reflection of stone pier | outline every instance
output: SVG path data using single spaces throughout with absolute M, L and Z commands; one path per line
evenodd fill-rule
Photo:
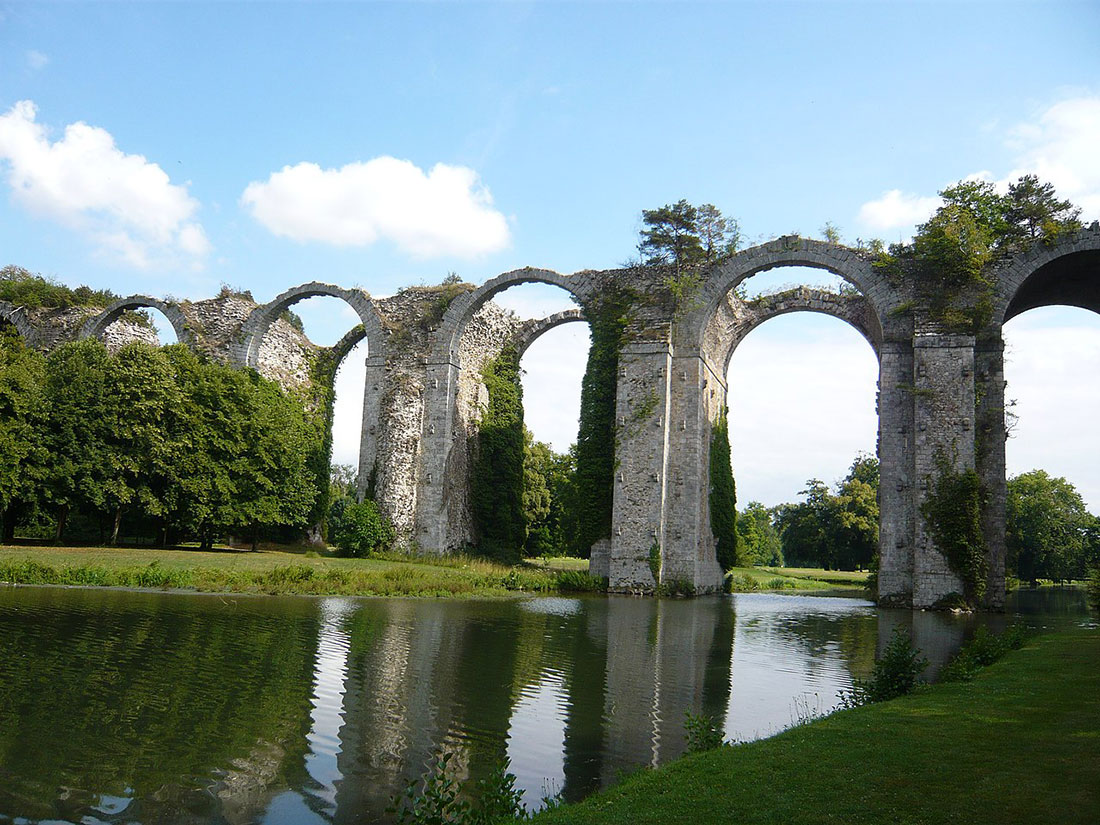
M 654 766 L 679 756 L 686 746 L 685 719 L 687 713 L 706 713 L 724 720 L 729 694 L 734 619 L 731 604 L 727 599 L 685 600 L 647 600 L 610 598 L 607 611 L 607 663 L 605 713 L 607 719 L 605 766 L 600 780 L 605 787 L 615 781 L 617 772 L 627 765 Z

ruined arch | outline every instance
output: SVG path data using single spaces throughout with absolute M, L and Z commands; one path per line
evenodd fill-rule
M 358 288 L 348 289 L 334 285 L 318 282 L 311 282 L 287 290 L 268 303 L 258 307 L 248 316 L 242 326 L 240 339 L 242 349 L 238 353 L 239 360 L 245 365 L 254 368 L 258 367 L 260 351 L 264 337 L 271 326 L 285 310 L 294 304 L 309 297 L 322 296 L 334 297 L 344 301 L 355 310 L 360 319 L 371 356 L 384 356 L 385 339 L 380 318 L 373 301 L 366 291 Z
M 740 302 L 740 311 L 726 329 L 728 343 L 723 362 L 723 375 L 727 373 L 734 352 L 749 333 L 770 319 L 795 312 L 812 312 L 837 318 L 855 329 L 867 342 L 878 356 L 882 339 L 882 331 L 878 324 L 878 319 L 868 301 L 861 295 L 840 295 L 823 290 L 804 287 L 799 287 L 779 293 L 762 297 L 750 302 Z
M 79 338 L 101 338 L 108 327 L 126 311 L 147 308 L 152 308 L 161 312 L 171 324 L 179 342 L 193 348 L 195 344 L 195 338 L 187 318 L 177 304 L 144 295 L 134 295 L 117 300 L 101 313 L 87 320 L 80 330 Z
M 699 352 L 708 349 L 708 341 L 715 336 L 714 322 L 729 294 L 745 280 L 761 272 L 780 267 L 806 267 L 826 270 L 842 278 L 859 290 L 871 312 L 869 326 L 880 339 L 890 317 L 889 310 L 902 302 L 894 288 L 874 271 L 868 258 L 844 246 L 791 235 L 737 253 L 713 268 L 705 276 L 693 308 L 678 325 L 677 344 L 686 350 Z
M 1100 224 L 1095 222 L 1090 226 L 1050 246 L 1038 245 L 1028 252 L 1012 260 L 998 275 L 994 298 L 993 323 L 998 327 L 1025 311 L 1043 306 L 1060 305 L 1074 306 L 1100 313 Z
M 16 306 L 3 300 L 0 304 L 0 321 L 12 325 L 22 338 L 24 343 L 29 346 L 33 344 L 35 336 L 35 331 L 26 316 L 25 308 Z
M 552 329 L 564 324 L 574 322 L 588 322 L 582 310 L 578 309 L 570 309 L 539 319 L 531 319 L 525 322 L 517 332 L 513 339 L 517 351 L 518 357 L 522 358 L 527 349 L 542 335 Z
M 503 273 L 486 282 L 479 287 L 456 298 L 445 313 L 436 337 L 436 358 L 457 364 L 460 340 L 467 324 L 480 309 L 497 294 L 509 288 L 527 283 L 545 283 L 565 289 L 583 307 L 587 302 L 591 287 L 583 272 L 567 277 L 550 270 L 526 268 Z

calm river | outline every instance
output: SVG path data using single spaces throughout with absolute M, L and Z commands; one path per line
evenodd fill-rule
M 573 800 L 614 782 L 621 772 L 674 759 L 684 751 L 686 711 L 724 718 L 727 738 L 746 740 L 770 735 L 807 715 L 831 709 L 852 678 L 868 675 L 874 655 L 901 622 L 937 669 L 974 629 L 977 618 L 878 610 L 861 599 L 757 594 L 689 600 L 613 598 L 539 598 L 498 601 L 244 597 L 0 586 L 0 822 L 147 823 L 336 823 L 385 820 L 384 808 L 441 748 L 451 752 L 462 776 L 479 777 L 505 756 L 532 806 L 547 792 Z M 1046 590 L 1015 594 L 1009 609 L 1033 624 L 1052 626 L 1082 620 L 1086 608 L 1081 590 Z M 1012 619 L 1001 615 L 984 619 L 999 626 Z

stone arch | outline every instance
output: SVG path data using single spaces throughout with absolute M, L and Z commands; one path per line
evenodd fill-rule
M 255 368 L 259 365 L 259 354 L 264 337 L 271 326 L 285 310 L 294 304 L 309 297 L 326 296 L 338 298 L 344 301 L 355 310 L 360 319 L 364 335 L 367 339 L 370 356 L 383 356 L 385 347 L 385 338 L 380 317 L 372 299 L 366 291 L 358 288 L 349 289 L 321 282 L 310 282 L 287 290 L 268 303 L 253 310 L 242 325 L 240 339 L 241 348 L 237 354 L 239 361 L 247 366 Z
M 581 309 L 570 309 L 539 319 L 531 319 L 523 323 L 513 339 L 520 359 L 528 348 L 543 334 L 560 325 L 573 322 L 584 322 L 588 320 Z
M 812 312 L 837 318 L 855 329 L 867 342 L 878 357 L 882 340 L 882 331 L 878 324 L 878 319 L 868 301 L 861 295 L 841 295 L 823 290 L 801 287 L 759 298 L 751 302 L 744 302 L 744 312 L 737 315 L 733 323 L 727 327 L 728 343 L 723 362 L 723 376 L 727 373 L 734 352 L 751 331 L 772 318 L 795 312 Z
M 885 329 L 891 308 L 900 304 L 901 300 L 894 287 L 874 271 L 869 258 L 845 246 L 791 235 L 739 252 L 712 268 L 707 274 L 692 309 L 678 326 L 677 343 L 690 351 L 700 351 L 704 346 L 704 338 L 727 295 L 744 281 L 754 275 L 774 268 L 800 266 L 827 270 L 849 282 L 863 295 L 874 316 L 873 327 Z
M 188 320 L 177 304 L 144 295 L 134 295 L 117 300 L 101 313 L 88 319 L 81 328 L 78 338 L 101 338 L 108 327 L 126 311 L 147 308 L 157 309 L 166 317 L 172 326 L 179 342 L 194 348 L 195 338 Z
M 25 308 L 17 306 L 5 301 L 0 301 L 0 322 L 5 322 L 12 325 L 17 331 L 26 345 L 30 346 L 34 344 L 35 331 L 27 317 Z
M 583 272 L 567 277 L 551 270 L 525 268 L 500 274 L 477 288 L 456 298 L 451 304 L 443 318 L 435 340 L 437 359 L 457 363 L 459 342 L 468 322 L 483 306 L 497 294 L 511 287 L 527 283 L 544 283 L 560 287 L 570 293 L 582 307 L 586 304 L 592 287 Z
M 1050 246 L 1038 244 L 1026 253 L 1013 259 L 999 272 L 994 297 L 993 323 L 998 327 L 1014 317 L 1030 309 L 1052 305 L 1065 305 L 1079 307 L 1100 313 L 1100 224 L 1095 221 L 1092 225 Z

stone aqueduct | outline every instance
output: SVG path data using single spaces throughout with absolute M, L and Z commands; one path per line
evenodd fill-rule
M 310 366 L 321 353 L 285 321 L 284 310 L 307 296 L 335 296 L 350 305 L 361 322 L 328 352 L 339 360 L 364 338 L 368 341 L 359 484 L 371 491 L 406 541 L 427 553 L 447 553 L 475 540 L 468 498 L 470 461 L 485 393 L 480 377 L 483 366 L 510 342 L 522 351 L 543 332 L 562 323 L 582 321 L 600 297 L 617 284 L 654 297 L 635 306 L 619 356 L 616 403 L 616 460 L 611 537 L 593 548 L 593 572 L 607 576 L 614 591 L 653 592 L 662 582 L 688 582 L 701 594 L 721 585 L 708 509 L 708 457 L 712 426 L 736 388 L 725 385 L 728 361 L 747 333 L 771 317 L 800 310 L 837 316 L 860 332 L 878 356 L 878 455 L 881 461 L 879 590 L 883 602 L 924 608 L 963 588 L 931 537 L 921 511 L 939 456 L 949 456 L 956 470 L 975 468 L 987 492 L 983 520 L 988 550 L 987 607 L 998 608 L 1004 599 L 1005 428 L 1002 324 L 1029 308 L 1060 304 L 1100 311 L 1100 227 L 1095 224 L 1071 237 L 1004 262 L 996 269 L 992 318 L 975 336 L 946 333 L 925 317 L 905 287 L 877 275 L 867 255 L 840 245 L 789 236 L 740 252 L 701 273 L 700 286 L 686 305 L 674 306 L 660 269 L 584 271 L 569 275 L 533 268 L 504 273 L 478 287 L 414 287 L 380 300 L 363 291 L 314 282 L 288 290 L 264 306 L 230 292 L 204 302 L 180 302 L 133 295 L 92 316 L 45 317 L 0 303 L 0 320 L 10 323 L 31 343 L 46 349 L 67 338 L 97 336 L 114 345 L 147 333 L 115 323 L 127 310 L 154 307 L 165 314 L 182 343 L 226 362 L 252 367 L 289 385 L 311 381 Z M 786 265 L 827 269 L 852 286 L 837 293 L 805 288 L 745 301 L 736 288 L 754 274 Z M 520 321 L 490 301 L 503 289 L 529 282 L 552 284 L 569 292 L 578 308 L 542 319 Z M 660 548 L 659 580 L 654 579 L 650 549 Z

